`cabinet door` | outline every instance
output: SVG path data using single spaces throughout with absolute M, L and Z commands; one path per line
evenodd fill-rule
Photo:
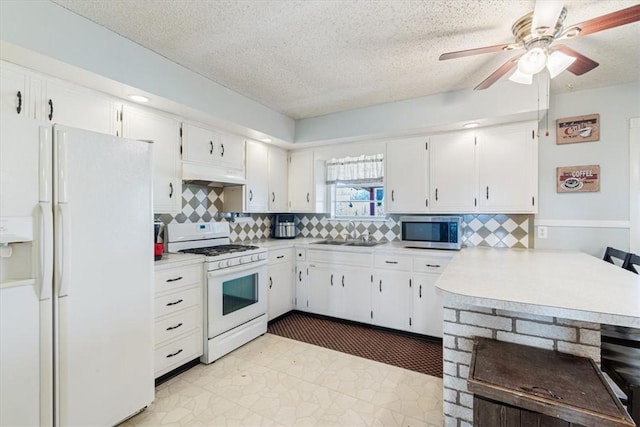
M 183 160 L 186 161 L 211 165 L 215 163 L 216 158 L 221 142 L 221 136 L 218 132 L 188 123 L 183 123 Z
M 297 262 L 296 265 L 295 275 L 294 279 L 295 283 L 295 309 L 302 311 L 309 311 L 308 294 L 308 278 L 307 280 L 308 269 L 307 264 L 303 262 Z
M 375 270 L 372 293 L 373 307 L 373 323 L 379 326 L 402 330 L 410 330 L 411 314 L 411 301 L 412 297 L 411 290 L 411 277 L 410 272 L 385 270 Z
M 117 115 L 115 102 L 101 94 L 84 88 L 54 81 L 47 81 L 45 85 L 46 96 L 43 107 L 43 116 L 50 122 L 106 134 L 117 135 Z
M 125 105 L 123 109 L 123 137 L 132 139 L 153 141 L 154 199 L 154 213 L 165 213 L 176 214 L 182 211 L 182 195 L 179 151 L 180 135 L 179 137 L 180 124 L 176 119 L 155 113 L 150 112 L 146 110 Z
M 413 332 L 417 333 L 441 338 L 443 329 L 443 309 L 442 300 L 436 290 L 435 283 L 439 275 L 431 274 L 414 274 L 413 279 L 413 309 L 412 324 Z
M 291 212 L 313 212 L 315 203 L 314 184 L 314 160 L 312 151 L 303 151 L 301 152 L 294 152 L 290 154 L 289 175 L 289 195 L 290 205 L 289 207 Z
M 217 147 L 217 156 L 221 164 L 231 168 L 244 170 L 245 166 L 245 139 L 242 137 L 237 135 L 226 133 L 222 133 L 221 138 Z
M 478 141 L 477 145 L 479 177 L 479 211 L 497 213 L 530 213 L 536 211 L 537 185 L 537 139 L 535 135 L 536 123 L 531 123 L 512 126 L 505 126 L 483 130 L 478 133 Z
M 426 138 L 413 138 L 402 140 L 387 142 L 385 187 L 385 210 L 389 213 L 422 213 L 428 211 L 428 144 Z
M 29 78 L 26 73 L 12 68 L 3 63 L 0 66 L 0 115 L 3 117 L 12 116 L 16 116 L 24 118 L 33 118 L 33 106 L 30 95 L 29 86 Z
M 340 278 L 340 295 L 342 312 L 340 317 L 346 319 L 364 323 L 371 323 L 371 287 L 373 276 L 368 269 L 345 269 Z
M 267 196 L 268 192 L 268 148 L 266 145 L 256 141 L 247 141 L 247 179 L 245 193 L 246 200 L 245 205 L 248 212 L 267 212 L 268 208 Z
M 268 304 L 268 319 L 271 320 L 279 316 L 292 310 L 293 306 L 293 285 L 292 281 L 293 277 L 293 262 L 286 262 L 269 266 L 269 281 Z
M 473 134 L 469 132 L 462 132 L 446 135 L 430 137 L 430 164 L 431 212 L 463 213 L 475 211 L 476 197 L 475 139 Z
M 288 170 L 287 153 L 285 150 L 275 147 L 269 147 L 269 163 L 268 167 L 269 183 L 269 189 L 268 193 L 269 201 L 269 211 L 274 212 L 284 212 L 288 211 L 287 204 L 287 199 L 288 195 L 287 190 Z
M 308 307 L 309 312 L 326 315 L 330 315 L 331 279 L 332 281 L 333 272 L 330 267 L 318 266 L 310 263 L 308 273 L 308 298 L 309 302 Z

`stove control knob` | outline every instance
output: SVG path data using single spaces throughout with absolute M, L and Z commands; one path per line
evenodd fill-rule
M 222 268 L 226 267 L 226 262 L 224 261 L 220 261 L 218 264 L 218 268 Z
M 227 265 L 230 267 L 238 264 L 238 260 L 236 259 L 230 259 L 227 261 Z
M 252 255 L 251 257 L 251 261 L 257 261 L 259 260 L 259 256 L 257 255 Z

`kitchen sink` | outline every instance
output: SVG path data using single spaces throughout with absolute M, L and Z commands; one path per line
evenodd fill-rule
M 369 241 L 351 241 L 353 242 L 348 242 L 344 245 L 349 246 L 367 247 L 371 247 L 376 246 L 382 243 L 383 242 Z
M 315 242 L 313 244 L 333 245 L 346 245 L 347 243 L 346 241 L 338 240 L 325 240 L 321 241 Z
M 343 246 L 367 247 L 373 247 L 378 245 L 383 242 L 369 241 L 361 241 L 329 240 L 324 240 L 312 244 L 316 244 L 328 245 Z

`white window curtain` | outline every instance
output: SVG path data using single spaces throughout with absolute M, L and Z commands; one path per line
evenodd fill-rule
M 338 159 L 334 158 L 327 161 L 327 184 L 334 184 L 338 182 L 350 184 L 367 183 L 383 182 L 384 169 L 383 164 L 383 154 L 378 154 L 374 155 L 363 155 L 356 157 L 347 157 Z

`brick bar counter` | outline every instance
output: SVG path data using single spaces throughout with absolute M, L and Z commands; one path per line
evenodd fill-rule
M 443 378 L 445 427 L 469 427 L 473 425 L 473 396 L 466 388 L 474 336 L 478 336 L 563 352 L 591 358 L 600 363 L 600 324 L 606 324 L 640 328 L 640 276 L 581 252 L 569 251 L 502 249 L 492 248 L 467 248 L 460 251 L 448 265 L 435 285 L 443 292 L 444 315 L 443 342 L 444 374 Z

